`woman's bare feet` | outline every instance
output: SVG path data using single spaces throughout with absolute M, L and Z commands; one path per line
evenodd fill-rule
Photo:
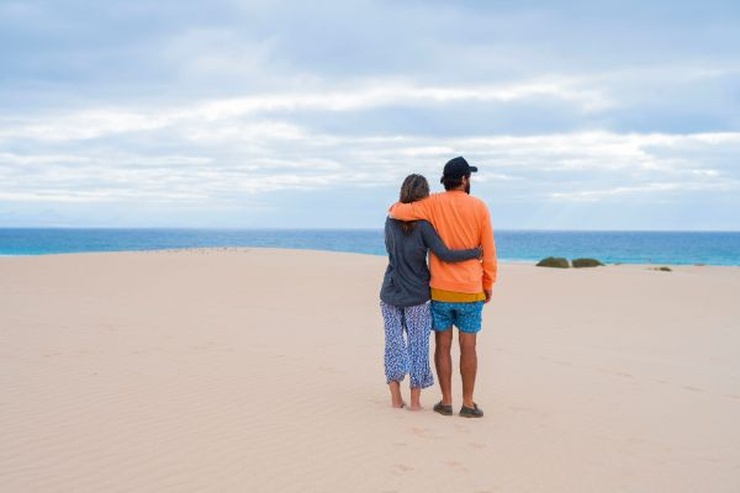
M 421 389 L 417 388 L 411 388 L 411 398 L 410 411 L 419 411 L 423 409 L 420 403 Z
M 393 408 L 405 408 L 405 403 L 402 397 L 400 387 L 400 382 L 393 381 L 388 384 L 391 395 L 391 404 Z

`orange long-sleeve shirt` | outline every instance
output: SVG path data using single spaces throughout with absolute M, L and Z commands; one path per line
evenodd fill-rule
M 442 290 L 463 293 L 480 293 L 484 290 L 491 290 L 497 275 L 497 264 L 495 244 L 488 208 L 483 201 L 462 191 L 448 191 L 440 193 L 435 193 L 424 199 L 413 203 L 394 203 L 388 211 L 392 217 L 402 220 L 415 220 L 424 219 L 431 223 L 448 248 L 454 249 L 482 247 L 483 251 L 482 260 L 470 260 L 453 264 L 443 262 L 434 255 L 430 254 L 430 287 Z

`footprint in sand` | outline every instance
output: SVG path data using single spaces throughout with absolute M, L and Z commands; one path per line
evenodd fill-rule
M 683 388 L 683 389 L 695 392 L 704 392 L 704 389 L 686 385 L 681 387 Z
M 433 438 L 430 433 L 430 430 L 425 428 L 412 427 L 410 430 L 412 434 L 425 438 Z
M 635 376 L 629 373 L 621 371 L 616 371 L 614 374 L 621 377 L 625 378 L 634 379 L 635 377 Z
M 413 467 L 403 464 L 394 464 L 396 465 L 392 466 L 392 471 L 397 474 L 404 474 L 413 471 L 414 469 Z
M 450 460 L 452 461 L 448 461 L 444 462 L 444 464 L 453 469 L 458 471 L 462 471 L 466 472 L 467 470 L 464 465 L 460 462 Z
M 454 427 L 457 432 L 462 433 L 468 434 L 470 433 L 470 429 L 467 426 L 459 424 L 456 424 Z

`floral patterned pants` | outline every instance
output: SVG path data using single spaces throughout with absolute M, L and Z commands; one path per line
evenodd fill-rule
M 410 374 L 410 388 L 425 388 L 433 385 L 434 381 L 429 362 L 429 339 L 431 331 L 431 312 L 429 303 L 408 307 L 397 307 L 381 301 L 381 312 L 384 320 L 385 336 L 385 374 L 387 383 L 394 381 L 402 381 L 406 374 Z

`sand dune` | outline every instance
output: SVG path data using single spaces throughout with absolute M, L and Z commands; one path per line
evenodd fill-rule
M 736 492 L 740 487 L 740 302 L 740 267 L 674 267 L 672 272 L 655 272 L 642 265 L 561 271 L 517 264 L 502 264 L 492 303 L 486 307 L 479 345 L 480 366 L 476 398 L 487 414 L 481 421 L 439 416 L 429 410 L 438 397 L 436 389 L 425 391 L 421 399 L 427 410 L 417 413 L 390 408 L 382 367 L 382 331 L 377 295 L 386 259 L 366 255 L 263 249 L 218 249 L 159 252 L 0 258 L 0 492 L 262 491 L 279 492 L 414 492 L 418 491 L 519 492 Z M 459 405 L 459 380 L 453 380 Z

